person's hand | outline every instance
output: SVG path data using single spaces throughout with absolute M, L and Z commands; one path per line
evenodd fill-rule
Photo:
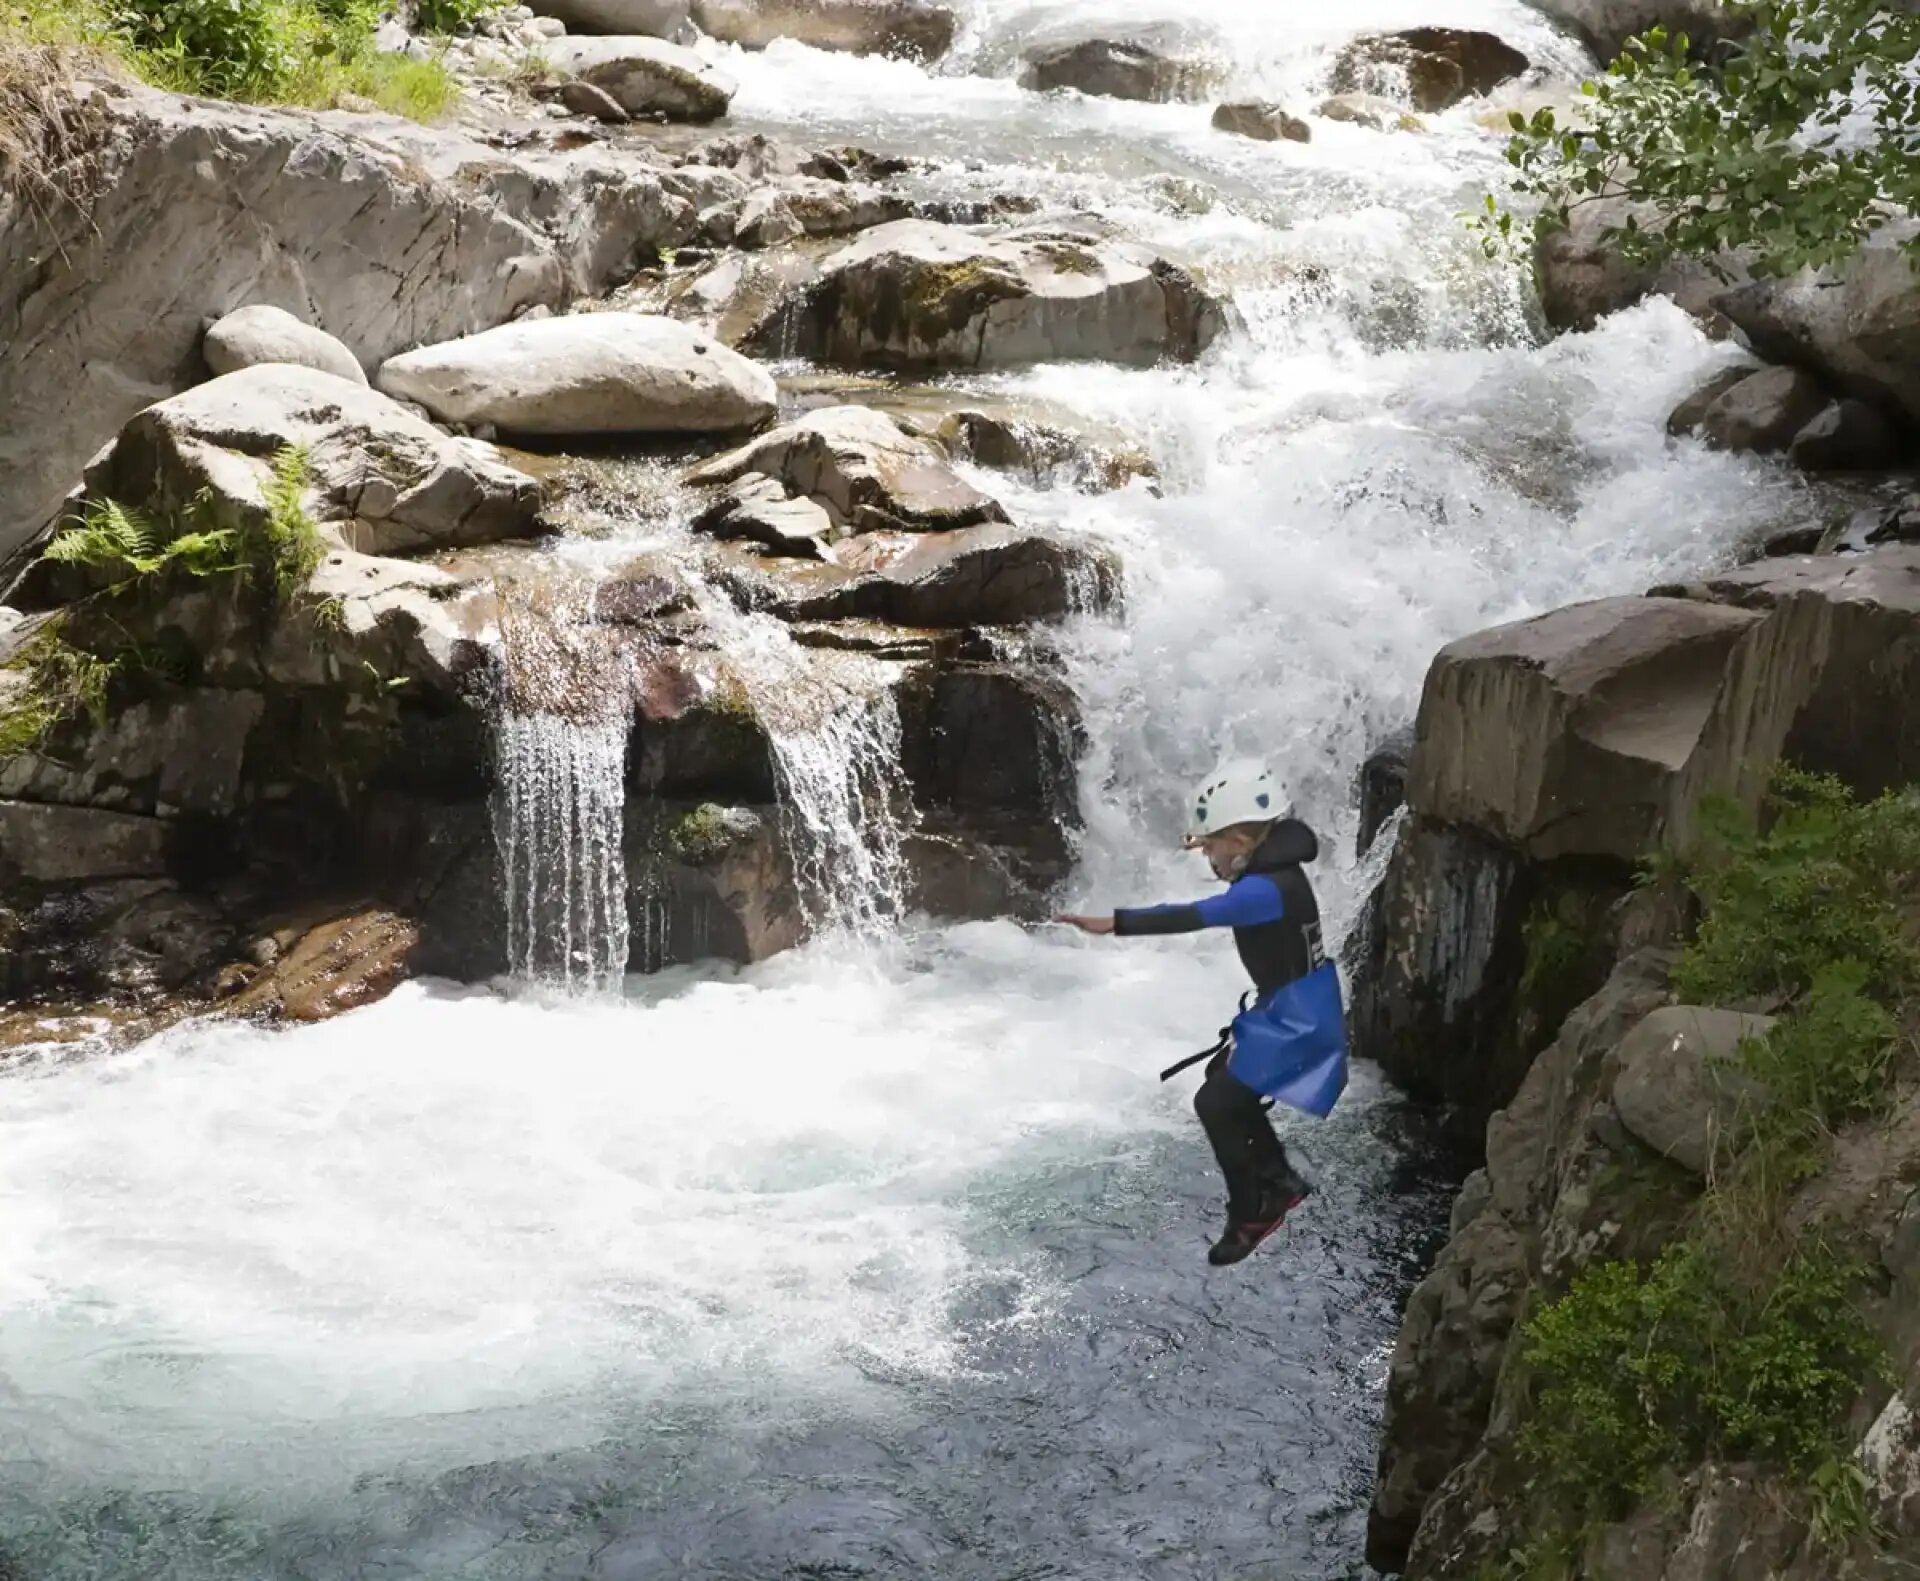
M 1114 931 L 1114 919 L 1110 916 L 1092 916 L 1073 914 L 1061 914 L 1055 918 L 1057 923 L 1073 927 L 1092 935 L 1111 935 Z

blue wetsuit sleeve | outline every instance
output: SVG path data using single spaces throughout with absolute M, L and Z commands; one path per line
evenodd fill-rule
M 1285 905 L 1279 887 L 1266 875 L 1249 875 L 1235 881 L 1224 893 L 1189 904 L 1169 904 L 1115 911 L 1115 934 L 1131 936 L 1183 933 L 1211 927 L 1248 927 L 1282 920 Z

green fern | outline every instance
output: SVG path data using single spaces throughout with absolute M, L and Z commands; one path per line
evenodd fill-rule
M 261 529 L 262 549 L 257 568 L 271 579 L 276 598 L 284 605 L 302 591 L 325 556 L 325 545 L 304 503 L 311 476 L 309 453 L 304 445 L 280 449 L 271 463 L 271 479 L 266 489 L 267 515 Z

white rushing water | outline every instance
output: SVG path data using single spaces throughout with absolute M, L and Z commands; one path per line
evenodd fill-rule
M 628 724 L 626 716 L 581 722 L 550 714 L 508 715 L 496 719 L 495 839 L 502 882 L 509 972 L 522 981 L 584 992 L 617 990 L 625 973 L 629 944 L 626 871 L 622 842 Z
M 48 1508 L 80 1488 L 153 1490 L 261 1519 L 308 1519 L 364 1483 L 627 1439 L 691 1401 L 720 1421 L 912 1419 L 910 1380 L 985 1390 L 1000 1343 L 1097 1329 L 1096 1308 L 1187 1331 L 1211 1212 L 1184 1090 L 1153 1083 L 1158 1066 L 1209 1039 L 1239 985 L 1222 940 L 1113 944 L 994 924 L 912 933 L 898 928 L 886 718 L 843 707 L 774 730 L 791 817 L 838 860 L 814 887 L 855 931 L 899 933 L 860 953 L 829 942 L 749 971 L 674 972 L 631 985 L 624 1005 L 417 985 L 338 1023 L 282 1034 L 231 1025 L 177 1028 L 128 1056 L 29 1065 L 0 1079 L 0 1455 L 16 1498 Z M 1432 652 L 1472 628 L 1696 569 L 1804 500 L 1784 471 L 1664 439 L 1669 407 L 1729 355 L 1669 304 L 1646 304 L 1587 334 L 1536 344 L 1519 274 L 1484 262 L 1456 219 L 1499 173 L 1500 141 L 1465 107 L 1416 137 L 1316 122 L 1312 144 L 1258 144 L 1211 133 L 1205 107 L 1036 98 L 990 69 L 1035 21 L 1164 17 L 1169 5 L 975 0 L 961 57 L 946 73 L 778 46 L 756 56 L 711 49 L 740 82 L 740 126 L 954 160 L 933 182 L 953 194 L 1023 191 L 1062 211 L 1091 207 L 1230 289 L 1246 325 L 1192 369 L 1042 368 L 974 385 L 1057 405 L 1144 443 L 1165 481 L 1094 498 L 979 477 L 1013 512 L 1113 543 L 1128 566 L 1125 620 L 1079 620 L 1062 637 L 1087 718 L 1086 845 L 1074 897 L 1095 906 L 1204 894 L 1203 875 L 1173 840 L 1187 784 L 1226 752 L 1271 759 L 1327 843 L 1316 877 L 1337 927 L 1352 917 L 1352 775 L 1380 732 L 1409 720 Z M 599 980 L 622 950 L 613 852 L 582 853 L 572 811 L 618 791 L 614 736 L 561 750 L 534 718 L 507 728 L 517 950 L 529 949 L 559 862 L 598 862 L 550 970 Z M 1494 28 L 1538 59 L 1574 66 L 1577 52 L 1510 0 L 1307 8 L 1212 0 L 1176 8 L 1224 34 L 1238 92 L 1309 102 L 1336 44 L 1365 27 L 1453 21 Z M 1287 1285 L 1332 1277 L 1355 1250 L 1286 1243 L 1222 1295 L 1224 1322 L 1258 1334 Z M 1381 1100 L 1364 1073 L 1338 1117 L 1305 1140 L 1329 1210 L 1373 1177 L 1365 1117 Z M 1092 1219 L 1168 1279 L 1098 1284 L 1063 1237 Z M 391 1574 L 527 1575 L 489 1548 Z M 636 1561 L 626 1576 L 694 1573 Z

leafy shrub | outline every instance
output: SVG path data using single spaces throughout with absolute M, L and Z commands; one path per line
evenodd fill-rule
M 1818 970 L 1802 1002 L 1765 1037 L 1751 1041 L 1742 1051 L 1742 1063 L 1764 1086 L 1771 1097 L 1767 1112 L 1822 1130 L 1881 1108 L 1890 1093 L 1889 1077 L 1899 1028 L 1895 1016 L 1867 995 L 1868 970 L 1857 961 L 1841 961 Z
M 415 23 L 423 32 L 449 34 L 471 26 L 501 8 L 506 0 L 417 0 L 415 11 Z
M 1836 961 L 1857 961 L 1865 972 L 1865 987 L 1877 997 L 1893 996 L 1920 977 L 1920 962 L 1903 926 L 1902 909 L 1920 869 L 1920 797 L 1904 790 L 1861 805 L 1836 778 L 1783 769 L 1776 776 L 1767 800 L 1766 828 L 1724 802 L 1702 808 L 1707 841 L 1692 865 L 1690 881 L 1708 909 L 1705 921 L 1674 975 L 1675 990 L 1692 1003 L 1724 1003 L 1768 995 L 1796 996 L 1808 990 L 1817 974 Z
M 1540 199 L 1542 228 L 1562 228 L 1573 209 L 1597 197 L 1621 195 L 1648 205 L 1656 223 L 1625 223 L 1608 231 L 1630 264 L 1655 264 L 1676 253 L 1710 258 L 1727 249 L 1749 248 L 1756 272 L 1790 274 L 1803 266 L 1837 266 L 1889 218 L 1920 204 L 1920 162 L 1914 159 L 1920 16 L 1873 0 L 1727 0 L 1726 10 L 1742 37 L 1704 63 L 1692 58 L 1687 37 L 1656 28 L 1630 43 L 1602 78 L 1585 86 L 1586 103 L 1566 122 L 1549 110 L 1513 117 L 1508 156 L 1516 192 Z M 1476 221 L 1491 252 L 1520 230 L 1490 197 L 1487 218 Z M 1910 258 L 1920 252 L 1918 236 L 1904 242 Z
M 1614 1519 L 1653 1485 L 1660 1468 L 1714 1458 L 1759 1459 L 1809 1475 L 1836 1454 L 1844 1412 L 1883 1353 L 1853 1301 L 1861 1270 L 1815 1245 L 1796 1250 L 1776 1280 L 1757 1293 L 1729 1276 L 1720 1261 L 1694 1242 L 1672 1246 L 1647 1270 L 1622 1262 L 1598 1263 L 1581 1274 L 1564 1296 L 1541 1309 L 1525 1326 L 1523 1356 L 1534 1383 L 1534 1410 L 1521 1438 L 1522 1452 L 1546 1478 L 1566 1512 L 1587 1519 Z
M 382 109 L 425 121 L 441 117 L 457 97 L 458 87 L 442 61 L 376 50 L 374 41 L 383 0 L 181 0 L 178 5 L 159 0 L 15 0 L 0 9 L 0 45 L 84 47 L 111 53 L 143 80 L 171 91 L 260 102 L 334 106 L 355 97 L 369 100 Z M 0 123 L 0 151 L 10 146 Z
M 210 92 L 229 97 L 266 97 L 292 73 L 296 62 L 285 8 L 271 0 L 123 0 L 116 17 L 119 29 L 136 49 L 169 64 Z

